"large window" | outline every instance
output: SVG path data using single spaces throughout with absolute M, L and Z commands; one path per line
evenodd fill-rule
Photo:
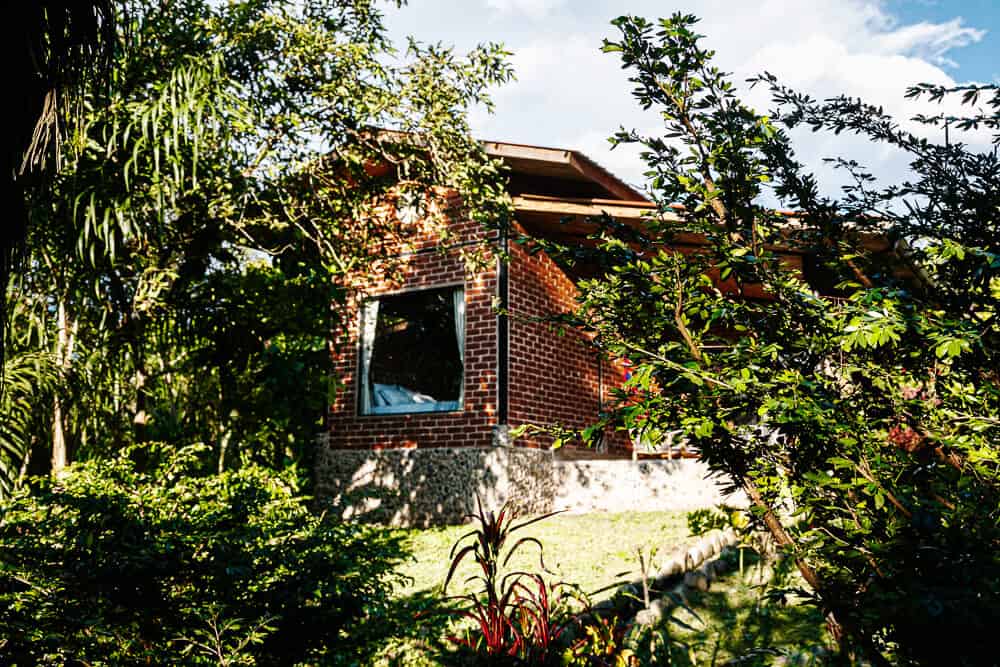
M 465 310 L 464 291 L 460 286 L 415 291 L 385 296 L 367 301 L 362 307 L 359 398 L 359 414 L 392 414 L 460 410 L 462 405 L 464 371 Z

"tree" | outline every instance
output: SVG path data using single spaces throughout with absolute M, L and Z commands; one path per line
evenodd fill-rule
M 58 151 L 60 124 L 68 115 L 75 88 L 89 81 L 102 79 L 117 44 L 114 38 L 117 14 L 111 1 L 40 0 L 32 3 L 18 3 L 9 7 L 5 19 L 4 47 L 9 89 L 17 92 L 16 99 L 7 104 L 7 120 L 0 161 L 3 176 L 0 190 L 6 221 L 0 234 L 0 285 L 5 289 L 22 256 L 27 228 L 27 217 L 24 199 L 25 182 L 41 177 L 49 158 Z M 4 341 L 8 326 L 6 292 L 0 294 L 0 364 L 4 359 Z
M 112 62 L 109 86 L 85 90 L 86 112 L 64 143 L 62 171 L 31 192 L 31 256 L 14 293 L 35 308 L 42 342 L 71 387 L 52 402 L 51 465 L 57 471 L 74 457 L 102 456 L 135 441 L 210 442 L 223 468 L 248 455 L 276 466 L 307 456 L 326 402 L 331 302 L 340 297 L 334 278 L 368 260 L 372 240 L 391 232 L 391 202 L 403 197 L 425 206 L 431 183 L 461 192 L 472 216 L 489 225 L 506 211 L 497 169 L 469 134 L 464 112 L 471 103 L 488 103 L 487 88 L 510 77 L 502 49 L 490 44 L 461 57 L 441 46 L 412 43 L 402 60 L 385 38 L 379 12 L 363 0 L 266 0 L 218 4 L 189 1 L 133 3 L 127 28 L 135 45 Z
M 657 210 L 639 230 L 601 219 L 594 260 L 607 267 L 602 276 L 582 283 L 577 323 L 593 331 L 600 346 L 635 363 L 633 377 L 602 426 L 636 431 L 681 429 L 713 471 L 728 475 L 751 501 L 756 527 L 767 530 L 799 570 L 809 590 L 800 591 L 829 613 L 830 628 L 846 649 L 881 664 L 985 664 L 994 660 L 988 633 L 1000 594 L 1000 374 L 1000 196 L 998 151 L 976 152 L 959 142 L 939 144 L 908 132 L 878 109 L 846 96 L 819 102 L 787 89 L 767 74 L 752 83 L 769 87 L 777 108 L 766 117 L 745 106 L 694 30 L 696 17 L 677 14 L 656 24 L 628 16 L 613 21 L 622 34 L 603 49 L 620 55 L 640 106 L 657 109 L 664 124 L 662 137 L 622 130 L 613 141 L 641 145 Z M 844 157 L 836 162 L 854 178 L 840 199 L 822 195 L 816 180 L 796 159 L 787 129 L 805 125 L 820 131 L 857 133 L 911 155 L 911 179 L 883 187 L 862 166 Z M 907 94 L 940 100 L 955 94 L 988 108 L 951 127 L 996 130 L 1000 124 L 1000 94 L 995 87 L 937 88 L 917 85 Z M 672 243 L 679 233 L 696 234 L 707 242 L 702 251 L 680 254 Z M 789 265 L 788 257 L 801 254 L 811 264 L 800 270 Z M 790 218 L 775 211 L 773 200 L 797 212 Z M 917 119 L 934 127 L 946 120 L 939 116 Z

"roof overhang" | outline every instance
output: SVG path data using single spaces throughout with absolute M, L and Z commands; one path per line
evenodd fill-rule
M 678 212 L 683 208 L 677 205 L 672 211 L 661 212 L 650 202 L 623 201 L 599 199 L 571 199 L 526 194 L 512 198 L 517 219 L 530 234 L 559 240 L 582 239 L 598 230 L 598 224 L 593 220 L 607 214 L 616 221 L 642 230 L 645 221 L 655 216 L 660 221 L 681 223 L 682 219 Z M 892 250 L 892 246 L 885 234 L 866 230 L 856 232 L 863 248 L 871 252 L 886 252 Z M 695 246 L 706 245 L 708 241 L 703 234 L 680 232 L 671 238 L 674 245 Z M 785 219 L 785 233 L 790 237 L 803 227 L 800 218 L 793 212 L 781 212 Z M 797 254 L 803 251 L 792 244 L 780 244 L 772 248 L 778 251 Z
M 482 145 L 489 156 L 504 161 L 514 173 L 543 178 L 548 178 L 594 184 L 606 191 L 610 197 L 626 201 L 649 203 L 643 194 L 614 175 L 578 151 L 492 141 L 484 141 Z

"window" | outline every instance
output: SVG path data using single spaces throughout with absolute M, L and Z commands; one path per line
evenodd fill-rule
M 372 299 L 364 304 L 361 315 L 361 332 L 359 410 L 361 415 L 394 414 L 460 410 L 462 406 L 464 374 L 465 311 L 464 291 L 460 286 L 415 291 Z

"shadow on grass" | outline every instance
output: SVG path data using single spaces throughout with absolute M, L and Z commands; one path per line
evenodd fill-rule
M 635 631 L 634 640 L 641 665 L 653 660 L 669 665 L 738 665 L 742 666 L 787 665 L 816 665 L 837 664 L 833 647 L 826 633 L 823 614 L 818 608 L 801 601 L 762 596 L 761 582 L 764 565 L 751 556 L 743 573 L 737 567 L 714 582 L 708 591 L 690 591 L 684 605 L 676 605 L 659 626 Z
M 689 592 L 685 605 L 677 605 L 660 625 L 643 628 L 636 626 L 631 629 L 631 645 L 639 665 L 658 664 L 685 666 L 724 665 L 757 666 L 772 665 L 817 665 L 838 664 L 827 636 L 822 612 L 810 605 L 761 597 L 761 564 L 748 553 L 745 570 L 742 574 L 734 561 L 732 571 L 714 582 L 709 590 Z M 459 652 L 447 636 L 458 632 L 455 615 L 444 612 L 438 590 L 430 589 L 395 599 L 386 614 L 378 619 L 378 632 L 374 633 L 371 654 L 361 664 L 382 667 L 452 666 L 481 664 L 464 652 Z

